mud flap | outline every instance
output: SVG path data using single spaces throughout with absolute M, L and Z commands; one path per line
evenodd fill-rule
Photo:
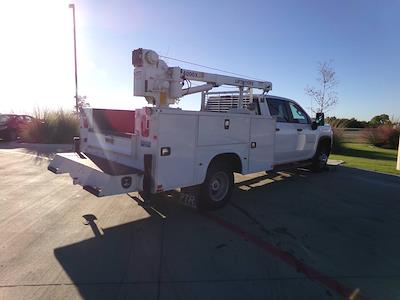
M 194 185 L 196 186 L 184 187 L 186 188 L 181 188 L 181 192 L 179 194 L 179 199 L 182 204 L 186 206 L 190 207 L 194 209 L 198 209 L 199 207 L 200 190 L 200 186 L 198 185 Z

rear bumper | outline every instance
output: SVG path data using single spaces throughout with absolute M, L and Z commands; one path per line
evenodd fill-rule
M 135 168 L 118 163 L 99 157 L 86 155 L 82 153 L 58 153 L 48 166 L 48 170 L 56 174 L 69 173 L 73 180 L 73 183 L 81 185 L 85 190 L 99 197 L 120 194 L 143 190 L 143 171 Z

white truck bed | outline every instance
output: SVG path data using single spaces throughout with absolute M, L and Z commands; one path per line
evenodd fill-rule
M 190 111 L 185 111 L 177 109 L 144 108 L 135 112 L 135 132 L 130 135 L 123 136 L 97 132 L 91 128 L 81 130 L 81 155 L 74 153 L 57 155 L 48 168 L 57 172 L 69 173 L 75 182 L 87 188 L 102 191 L 93 193 L 99 196 L 143 190 L 144 164 L 144 155 L 151 155 L 151 189 L 152 193 L 200 184 L 204 181 L 210 161 L 219 154 L 224 153 L 234 154 L 239 158 L 241 165 L 241 173 L 245 174 L 272 169 L 274 160 L 275 119 L 251 114 L 237 114 Z M 152 111 L 147 117 L 149 126 L 148 136 L 143 136 L 141 123 L 146 116 L 146 111 Z M 160 150 L 167 146 L 170 150 L 170 155 L 162 156 Z M 85 110 L 90 125 L 93 122 L 90 109 Z M 132 181 L 131 185 L 124 188 L 121 180 Z

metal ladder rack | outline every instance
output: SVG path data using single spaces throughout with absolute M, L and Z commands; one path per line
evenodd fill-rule
M 203 92 L 202 95 L 201 110 L 204 111 L 219 112 L 223 112 L 223 113 L 227 112 L 231 109 L 247 109 L 251 103 L 253 103 L 254 98 L 259 97 L 255 95 L 253 96 L 251 92 L 247 92 L 243 93 L 242 97 L 242 101 L 240 101 L 240 92 L 236 91 L 221 91 L 219 92 Z

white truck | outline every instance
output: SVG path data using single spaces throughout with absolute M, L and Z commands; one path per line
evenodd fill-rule
M 234 184 L 233 172 L 246 174 L 308 164 L 315 170 L 323 170 L 326 166 L 332 143 L 332 129 L 324 123 L 323 114 L 318 114 L 314 121 L 294 100 L 268 95 L 273 85 L 269 82 L 208 73 L 168 66 L 154 51 L 140 48 L 132 52 L 132 62 L 134 66 L 134 96 L 144 96 L 151 106 L 132 111 L 86 108 L 82 110 L 80 120 L 80 137 L 75 140 L 75 153 L 58 153 L 50 163 L 48 169 L 56 174 L 69 173 L 74 183 L 82 185 L 84 189 L 97 196 L 106 196 L 137 191 L 146 202 L 155 193 L 181 188 L 197 187 L 200 196 L 195 200 L 199 209 L 215 209 L 224 206 L 230 199 Z M 201 111 L 189 111 L 169 107 L 183 96 L 201 92 Z M 220 91 L 211 93 L 210 89 L 225 85 L 238 88 L 236 92 Z M 262 93 L 254 94 L 252 89 L 260 89 Z M 192 82 L 204 83 L 193 87 Z

